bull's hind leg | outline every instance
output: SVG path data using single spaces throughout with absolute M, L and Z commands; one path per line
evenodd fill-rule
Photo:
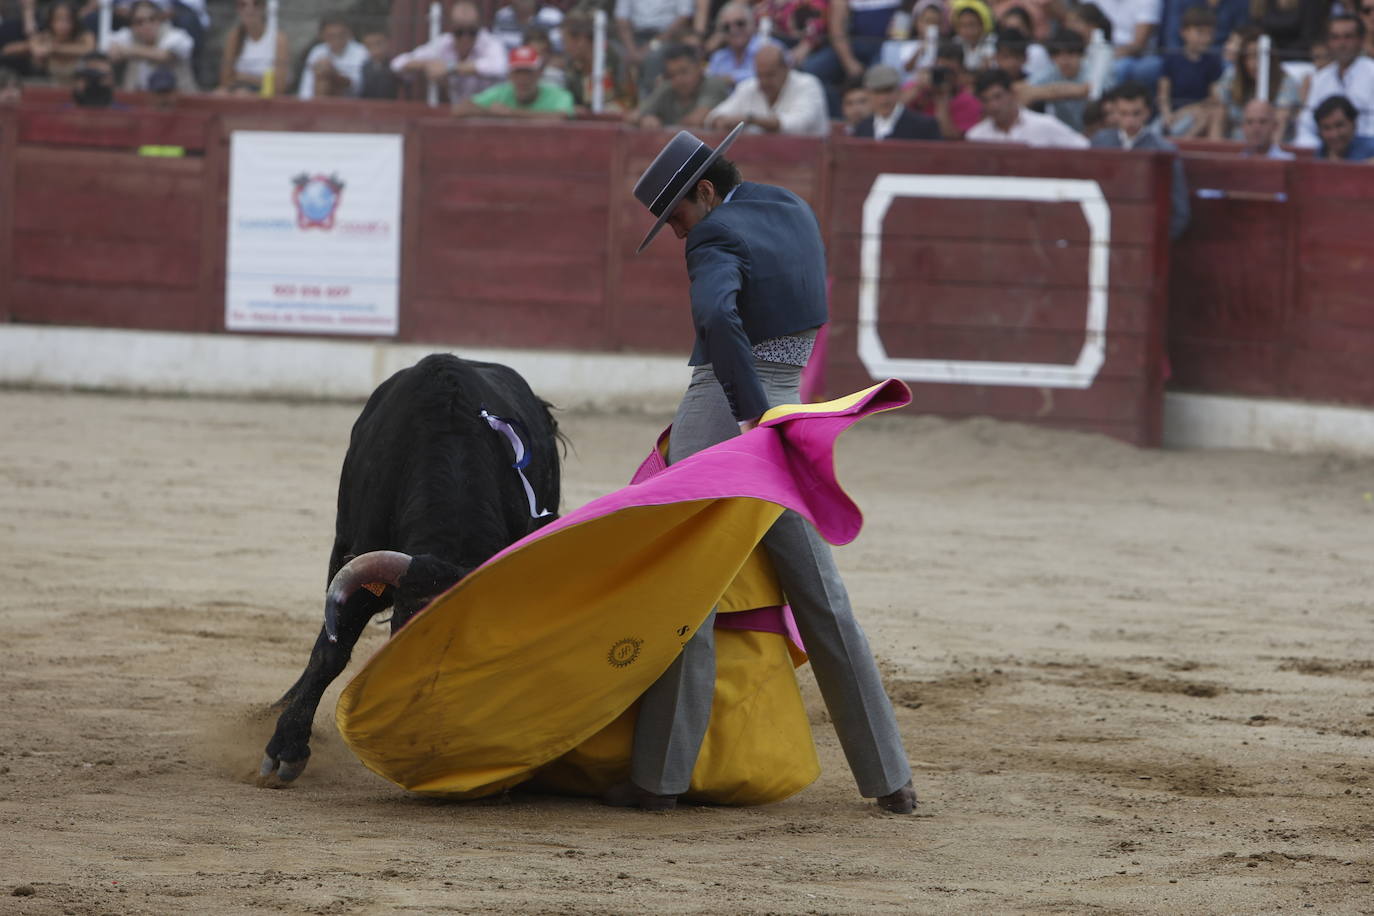
M 309 745 L 315 713 L 325 690 L 346 668 L 355 645 L 370 619 L 390 604 L 390 595 L 379 597 L 362 588 L 345 602 L 338 617 L 338 642 L 330 641 L 322 626 L 304 673 L 273 707 L 281 709 L 275 731 L 267 746 L 259 771 L 259 786 L 272 785 L 274 772 L 277 783 L 290 783 L 304 771 L 311 752 Z

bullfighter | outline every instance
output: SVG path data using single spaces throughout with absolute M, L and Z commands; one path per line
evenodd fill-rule
M 642 252 L 666 223 L 684 242 L 696 339 L 691 380 L 674 418 L 669 445 L 669 464 L 753 428 L 769 407 L 799 401 L 800 378 L 819 327 L 828 320 L 826 262 L 818 221 L 807 203 L 787 189 L 742 180 L 735 164 L 722 156 L 744 127 L 741 123 L 714 149 L 685 130 L 669 141 L 638 181 L 633 192 L 657 220 L 638 249 Z M 889 812 L 912 813 L 917 798 L 895 716 L 864 633 L 856 620 L 828 545 L 805 519 L 789 509 L 762 539 L 794 614 L 827 707 L 861 794 Z M 635 733 L 630 780 L 607 791 L 607 804 L 656 810 L 671 809 L 688 785 L 710 717 L 715 682 L 714 611 L 668 670 L 643 696 Z

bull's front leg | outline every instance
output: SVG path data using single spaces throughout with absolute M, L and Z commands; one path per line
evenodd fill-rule
M 364 589 L 356 592 L 343 603 L 337 616 L 336 639 L 331 639 L 326 628 L 322 627 L 305 670 L 297 681 L 273 707 L 282 709 L 259 769 L 258 785 L 266 787 L 275 784 L 291 783 L 304 771 L 311 753 L 309 745 L 315 715 L 325 690 L 346 669 L 353 649 L 371 617 L 385 609 L 389 602 Z

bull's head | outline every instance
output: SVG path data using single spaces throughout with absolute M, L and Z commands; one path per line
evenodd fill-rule
M 389 586 L 395 590 L 392 602 L 392 627 L 394 632 L 436 596 L 446 591 L 472 571 L 471 567 L 460 567 L 430 554 L 410 555 L 396 551 L 374 551 L 355 557 L 338 570 L 328 588 L 325 607 L 325 630 L 329 642 L 338 642 L 338 621 L 345 604 L 361 588 L 368 588 L 380 597 L 382 588 Z
M 401 579 L 409 570 L 413 560 L 410 555 L 395 551 L 374 551 L 356 557 L 339 569 L 328 586 L 324 613 L 326 634 L 330 642 L 337 642 L 338 619 L 341 608 L 358 589 L 375 584 L 398 586 Z

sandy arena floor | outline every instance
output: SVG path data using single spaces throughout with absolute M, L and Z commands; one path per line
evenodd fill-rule
M 825 770 L 818 784 L 784 803 L 756 809 L 690 808 L 660 815 L 518 793 L 498 801 L 446 804 L 411 796 L 365 771 L 339 742 L 331 720 L 339 682 L 321 707 L 310 770 L 289 791 L 258 790 L 250 779 L 271 729 L 259 712 L 297 677 L 319 625 L 337 473 L 357 405 L 280 404 L 0 391 L 0 570 L 7 585 L 0 600 L 0 914 L 423 913 L 1374 913 L 1374 562 L 1374 462 L 1232 453 L 1146 453 L 1104 439 L 991 423 L 880 416 L 844 438 L 839 473 L 869 515 L 864 535 L 838 556 L 893 693 L 922 799 L 919 817 L 885 816 L 858 798 L 814 689 L 805 684 Z M 625 481 L 667 417 L 565 413 L 560 419 L 577 448 L 566 464 L 565 506 L 575 506 Z M 365 636 L 354 665 L 385 637 L 379 627 Z

